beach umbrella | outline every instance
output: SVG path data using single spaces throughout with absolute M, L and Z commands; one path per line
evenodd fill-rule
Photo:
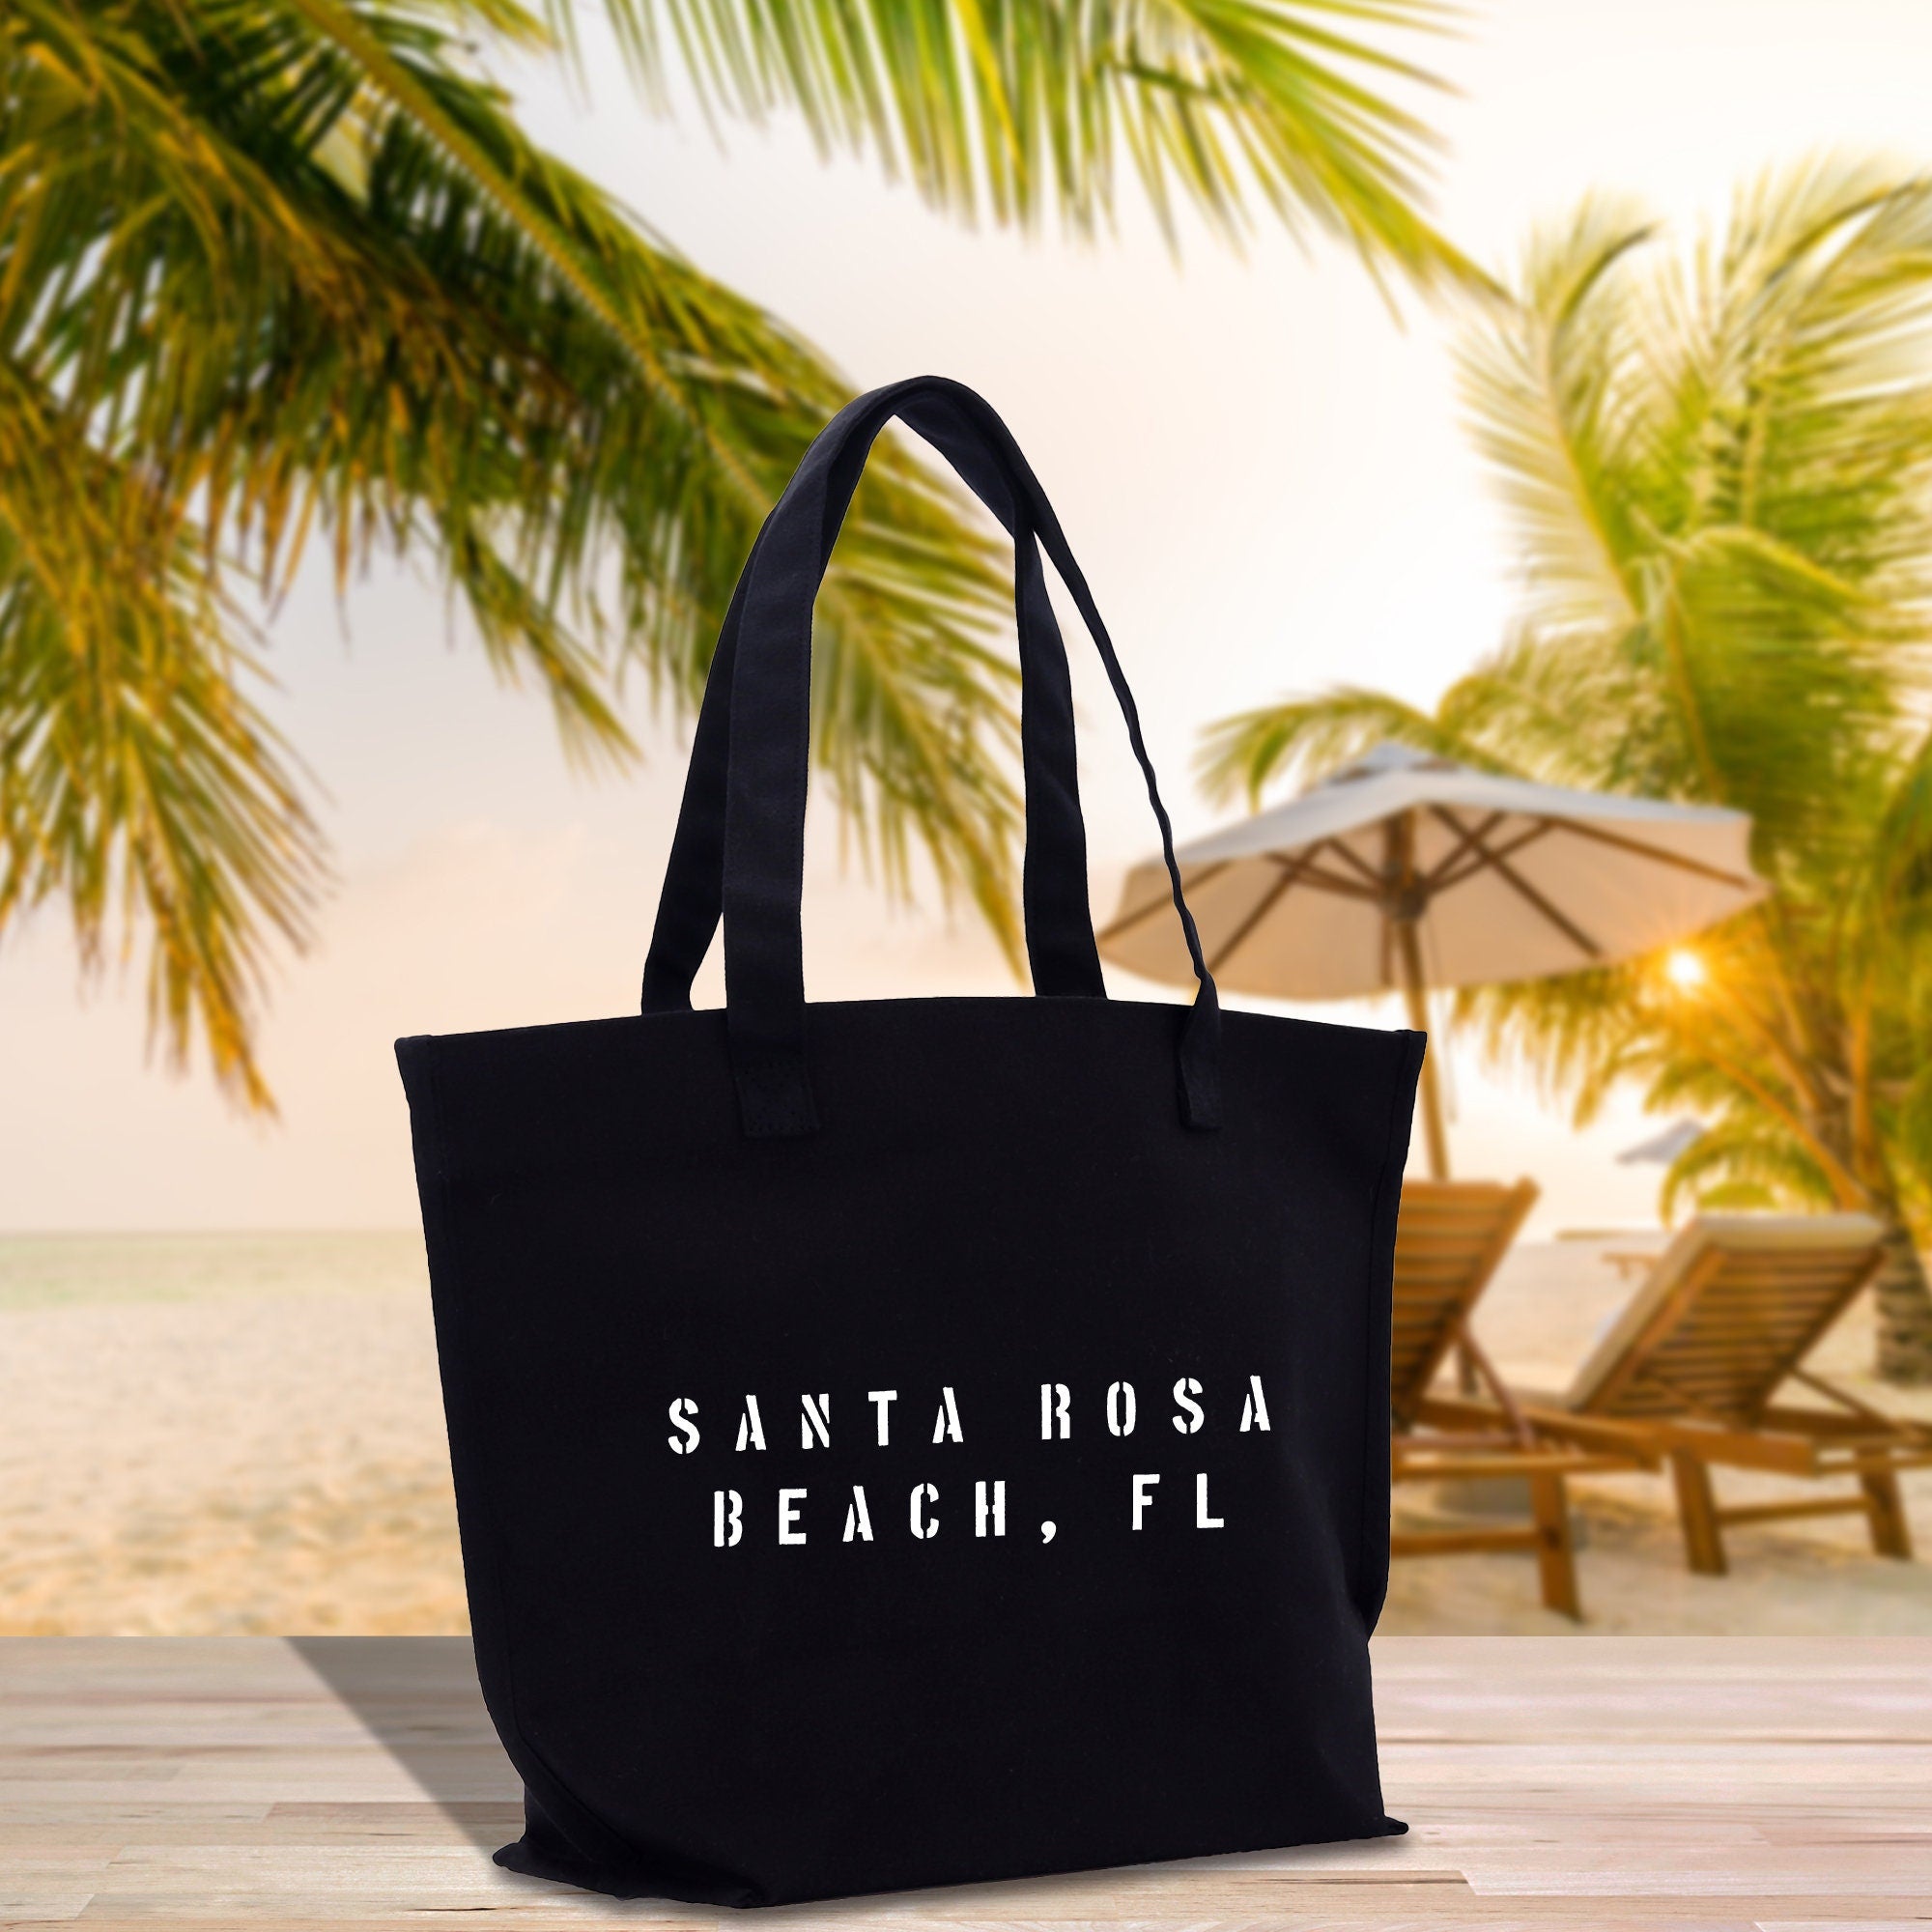
M 1753 903 L 1768 890 L 1748 866 L 1748 816 L 1727 810 L 1570 789 L 1491 775 L 1400 745 L 1384 744 L 1290 801 L 1181 847 L 1177 855 L 1209 969 L 1226 991 L 1310 1001 L 1402 991 L 1414 1026 L 1426 1027 L 1425 990 L 1551 976 L 1626 959 L 1679 941 Z M 1165 867 L 1157 858 L 1135 866 L 1124 881 L 1119 914 L 1097 938 L 1106 958 L 1153 980 L 1192 984 L 1191 965 L 1174 919 Z M 1438 1179 L 1449 1173 L 1440 1094 L 1433 1054 L 1424 1068 L 1421 1098 L 1430 1171 Z
M 1686 1118 L 1678 1121 L 1658 1134 L 1618 1153 L 1615 1157 L 1618 1163 L 1626 1165 L 1648 1164 L 1670 1165 L 1708 1132 L 1704 1123 L 1694 1119 Z

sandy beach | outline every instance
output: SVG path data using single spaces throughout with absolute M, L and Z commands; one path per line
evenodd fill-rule
M 135 1634 L 463 1632 L 467 1625 L 420 1237 L 413 1234 L 0 1239 L 0 1632 Z
M 1862 1516 L 1838 1516 L 1728 1531 L 1731 1573 L 1723 1577 L 1697 1577 L 1686 1570 L 1668 1477 L 1634 1474 L 1577 1479 L 1571 1486 L 1579 1542 L 1579 1577 L 1588 1630 L 1605 1634 L 1866 1634 L 1932 1633 L 1932 1563 L 1906 1564 L 1872 1556 Z M 1478 1307 L 1477 1335 L 1511 1385 L 1524 1391 L 1559 1392 L 1639 1284 L 1608 1257 L 1658 1251 L 1665 1236 L 1653 1233 L 1518 1244 Z M 1382 1629 L 1412 1634 L 1566 1633 L 1579 1626 L 1540 1606 L 1527 1556 L 1412 1557 L 1393 1565 Z M 1873 1379 L 1874 1312 L 1862 1299 L 1815 1349 L 1808 1363 L 1867 1402 L 1895 1413 L 1932 1419 L 1932 1391 L 1894 1390 Z M 1716 1477 L 1720 1499 L 1743 1501 L 1822 1492 L 1782 1479 L 1724 1468 Z M 1932 1556 L 1932 1469 L 1901 1478 L 1920 1557 Z M 1396 1519 L 1431 1527 L 1450 1520 L 1427 1486 L 1405 1487 L 1395 1496 Z
M 0 1237 L 0 1634 L 454 1633 L 467 1625 L 419 1236 L 400 1234 Z M 1733 1574 L 1711 1579 L 1685 1572 L 1664 1480 L 1630 1475 L 1578 1484 L 1586 1631 L 1626 1633 L 1932 1634 L 1932 1565 L 1874 1559 L 1858 1518 L 1827 1519 L 1733 1533 Z M 1644 1244 L 1627 1237 L 1520 1245 L 1485 1301 L 1479 1332 L 1503 1369 L 1523 1387 L 1557 1389 L 1631 1290 L 1604 1253 Z M 1578 1628 L 1540 1608 L 1528 1558 L 1491 1556 L 1405 1560 L 1394 1567 L 1384 1629 L 1413 1633 L 1563 1632 Z M 1863 1375 L 1871 1353 L 1869 1311 L 1854 1310 L 1814 1358 L 1870 1399 L 1932 1418 L 1932 1397 L 1880 1389 Z M 1908 1478 L 1909 1507 L 1920 1549 L 1932 1551 L 1932 1470 Z M 1397 1498 L 1404 1520 L 1441 1521 L 1442 1499 L 1411 1488 Z M 1724 1471 L 1719 1488 L 1732 1495 L 1778 1485 Z

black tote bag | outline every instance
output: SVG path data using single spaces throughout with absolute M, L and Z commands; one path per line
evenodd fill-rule
M 526 1833 L 498 1863 L 612 1894 L 745 1906 L 1384 1834 L 1366 1647 L 1387 1582 L 1389 1291 L 1395 1227 L 1422 1037 L 1218 1012 L 1126 684 L 1057 521 L 1004 424 L 970 389 L 926 378 L 861 397 L 824 430 L 765 525 L 729 611 L 705 696 L 638 1017 L 402 1041 L 477 1663 L 489 1711 L 526 1791 Z M 811 603 L 871 440 L 897 415 L 942 451 L 1015 538 L 1028 834 L 1023 904 L 1036 998 L 805 1003 L 800 934 Z M 1191 1008 L 1107 1000 L 1090 922 L 1067 664 L 1043 580 L 1043 547 L 1096 641 L 1145 775 L 1200 987 Z M 688 991 L 723 915 L 725 1009 L 693 1011 Z

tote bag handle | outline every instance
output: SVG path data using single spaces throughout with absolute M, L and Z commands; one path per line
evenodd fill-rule
M 1037 995 L 1106 997 L 1088 900 L 1086 840 L 1078 794 L 1070 682 L 1065 651 L 1036 545 L 1030 540 L 1015 490 L 969 424 L 961 422 L 950 437 L 960 474 L 1015 541 L 1015 607 L 1021 668 L 1023 792 L 1026 815 L 1023 883 L 1025 941 L 1034 990 Z M 736 586 L 720 634 L 694 737 L 682 803 L 643 978 L 642 1012 L 689 1009 L 693 981 L 713 938 L 722 911 L 724 838 L 732 677 L 750 567 Z M 924 434 L 937 439 L 956 408 L 950 398 L 935 398 L 919 411 Z M 824 569 L 839 530 L 836 521 L 820 533 Z M 855 490 L 864 450 L 849 486 Z
M 730 1053 L 744 1132 L 755 1138 L 810 1134 L 819 1126 L 807 1062 L 801 916 L 810 724 L 810 631 L 814 599 L 869 448 L 888 421 L 898 415 L 941 451 L 998 515 L 1003 497 L 1012 513 L 1018 600 L 1040 648 L 1022 658 L 1023 678 L 1035 679 L 1036 755 L 1026 773 L 1045 785 L 1039 800 L 1029 797 L 1029 846 L 1038 829 L 1049 838 L 1054 868 L 1037 871 L 1041 926 L 1055 936 L 1057 960 L 1076 912 L 1090 946 L 1070 692 L 1059 632 L 1035 621 L 1046 601 L 1036 538 L 1057 568 L 1095 643 L 1122 714 L 1160 833 L 1173 896 L 1198 983 L 1196 998 L 1177 1028 L 1177 1085 L 1181 1120 L 1201 1130 L 1219 1125 L 1219 1013 L 1216 993 L 1184 898 L 1170 828 L 1129 688 L 1094 600 L 1044 494 L 1002 420 L 975 391 L 941 378 L 917 378 L 863 395 L 839 412 L 813 442 L 760 533 L 732 603 L 736 617 L 729 665 L 713 664 L 712 685 L 728 669 L 728 693 L 720 714 L 725 783 L 720 876 Z M 672 906 L 669 876 L 652 957 L 665 940 L 681 963 L 701 914 L 695 895 Z M 1076 880 L 1064 876 L 1075 840 L 1082 864 Z M 696 853 L 702 838 L 688 839 L 681 818 L 678 841 Z M 665 912 L 685 922 L 665 932 Z

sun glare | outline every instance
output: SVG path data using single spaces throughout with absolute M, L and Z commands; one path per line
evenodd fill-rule
M 1689 949 L 1680 948 L 1671 950 L 1664 961 L 1664 975 L 1672 986 L 1681 991 L 1693 991 L 1702 987 L 1708 980 L 1708 969 L 1700 954 Z

